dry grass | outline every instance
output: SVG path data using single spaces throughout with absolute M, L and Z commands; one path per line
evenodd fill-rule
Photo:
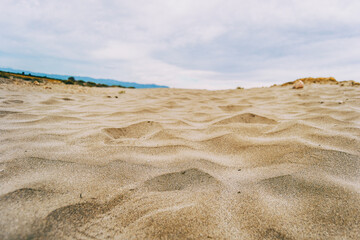
M 300 80 L 305 84 L 338 84 L 338 81 L 333 77 L 323 77 L 315 78 L 310 77 L 306 78 L 301 78 L 294 81 L 285 83 L 280 86 L 284 86 L 293 85 L 296 81 Z

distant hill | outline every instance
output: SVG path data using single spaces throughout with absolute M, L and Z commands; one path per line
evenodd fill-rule
M 319 77 L 315 78 L 311 77 L 306 77 L 308 78 L 301 78 L 294 81 L 284 83 L 280 86 L 285 86 L 294 85 L 296 81 L 301 81 L 305 84 L 330 84 L 344 86 L 360 86 L 360 83 L 357 82 L 353 80 L 338 81 L 333 77 Z
M 50 74 L 42 73 L 35 72 L 22 70 L 7 68 L 1 68 L 0 66 L 0 70 L 3 71 L 16 73 L 20 73 L 25 72 L 23 73 L 27 75 L 29 74 L 33 75 L 46 77 L 63 80 L 67 80 L 69 77 L 73 77 L 77 80 L 82 80 L 86 82 L 93 82 L 101 84 L 105 84 L 110 86 L 113 85 L 120 85 L 124 87 L 144 88 L 170 88 L 167 86 L 165 86 L 153 84 L 142 84 L 131 82 L 124 82 L 111 79 L 99 79 L 88 77 L 79 76 L 65 75 Z

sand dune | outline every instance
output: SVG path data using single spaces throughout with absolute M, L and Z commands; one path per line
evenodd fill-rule
M 40 86 L 4 84 L 0 84 L 0 239 L 360 239 L 360 87 L 333 85 L 306 85 L 304 89 L 294 90 L 291 86 L 253 89 L 216 91 L 173 89 L 126 90 L 125 94 L 114 88 L 94 88 L 58 85 L 54 84 L 50 90 Z
M 229 117 L 216 123 L 216 124 L 220 124 L 239 123 L 249 123 L 268 124 L 275 124 L 276 122 L 275 120 L 271 119 L 265 117 L 250 113 L 244 113 L 242 114 L 241 114 Z

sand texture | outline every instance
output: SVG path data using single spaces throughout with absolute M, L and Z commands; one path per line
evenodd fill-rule
M 2 83 L 0 90 L 0 239 L 247 239 L 360 239 L 360 87 L 332 85 L 308 85 L 302 90 L 293 90 L 291 86 L 242 90 L 213 91 L 174 89 L 127 90 L 122 95 L 119 88 L 95 88 L 54 85 L 50 90 L 39 86 L 26 86 Z

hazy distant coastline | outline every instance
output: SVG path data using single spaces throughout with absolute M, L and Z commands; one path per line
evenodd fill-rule
M 112 79 L 100 79 L 89 77 L 79 76 L 67 75 L 51 74 L 35 72 L 17 69 L 8 68 L 4 68 L 0 67 L 0 71 L 4 71 L 14 73 L 24 73 L 25 75 L 29 75 L 29 74 L 43 77 L 45 76 L 51 78 L 59 79 L 62 80 L 66 80 L 70 77 L 74 77 L 77 80 L 82 80 L 86 82 L 92 82 L 100 84 L 105 84 L 110 86 L 113 85 L 120 85 L 127 88 L 131 87 L 139 89 L 154 88 L 169 88 L 168 86 L 153 84 L 141 84 L 133 82 L 128 82 L 120 81 Z

